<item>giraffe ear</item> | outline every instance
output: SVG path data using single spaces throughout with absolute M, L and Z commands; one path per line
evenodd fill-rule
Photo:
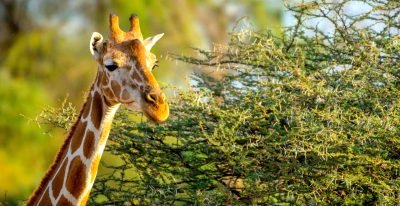
M 151 49 L 155 44 L 164 34 L 165 33 L 160 33 L 162 34 L 158 34 L 154 36 L 146 38 L 147 39 L 143 40 L 143 43 L 147 51 L 150 51 Z
M 90 51 L 93 57 L 97 60 L 99 57 L 99 55 L 102 50 L 103 44 L 102 45 L 103 40 L 103 36 L 99 33 L 94 31 L 91 37 L 90 42 L 89 48 L 90 46 Z

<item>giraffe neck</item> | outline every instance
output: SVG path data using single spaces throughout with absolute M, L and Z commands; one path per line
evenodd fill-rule
M 98 87 L 101 75 L 99 72 L 95 82 L 92 86 L 90 92 L 86 101 L 75 124 L 71 129 L 69 134 L 58 154 L 56 159 L 38 188 L 28 201 L 26 205 L 85 205 L 96 176 L 98 167 L 109 133 L 114 115 L 119 107 L 119 104 L 110 105 L 105 99 Z

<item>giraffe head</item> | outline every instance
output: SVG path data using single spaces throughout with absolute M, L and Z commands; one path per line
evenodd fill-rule
M 109 18 L 109 41 L 103 41 L 102 35 L 96 32 L 93 33 L 90 42 L 90 50 L 93 56 L 98 63 L 99 71 L 96 84 L 102 92 L 107 104 L 116 104 L 120 103 L 133 110 L 142 112 L 151 120 L 155 122 L 162 122 L 166 120 L 169 114 L 169 109 L 165 95 L 160 89 L 158 84 L 152 73 L 153 69 L 157 64 L 156 56 L 150 52 L 152 47 L 164 34 L 160 34 L 144 39 L 143 38 L 140 29 L 139 20 L 137 16 L 133 15 L 129 18 L 131 26 L 129 31 L 125 32 L 120 29 L 118 16 L 111 14 Z

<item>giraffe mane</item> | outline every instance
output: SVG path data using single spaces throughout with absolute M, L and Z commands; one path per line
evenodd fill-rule
M 63 156 L 64 153 L 67 152 L 67 149 L 71 140 L 73 134 L 76 129 L 76 128 L 80 121 L 78 121 L 81 117 L 82 116 L 90 95 L 89 93 L 85 101 L 75 122 L 71 128 L 70 129 L 68 135 L 65 140 L 57 154 L 55 160 L 44 176 L 40 182 L 39 186 L 37 188 L 28 200 L 27 205 L 27 206 L 37 202 L 37 201 L 42 197 L 37 195 L 41 194 L 43 195 L 44 191 L 46 188 L 46 183 L 48 183 L 51 178 L 53 178 L 55 170 L 56 170 L 61 163 Z M 94 85 L 93 83 L 89 91 L 93 89 Z

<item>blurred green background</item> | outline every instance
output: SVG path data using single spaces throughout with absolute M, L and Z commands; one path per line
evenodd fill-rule
M 159 33 L 165 33 L 164 38 L 154 47 L 154 53 L 158 55 L 161 67 L 153 72 L 162 85 L 173 85 L 183 88 L 187 86 L 187 76 L 195 69 L 168 57 L 169 53 L 190 55 L 193 51 L 190 47 L 209 48 L 213 43 L 224 44 L 228 39 L 228 34 L 241 17 L 248 17 L 244 25 L 257 29 L 272 29 L 278 36 L 281 23 L 284 19 L 282 2 L 278 0 L 168 0 L 161 1 L 155 0 L 112 1 L 100 0 L 77 1 L 25 0 L 0 0 L 0 202 L 13 202 L 17 200 L 25 200 L 37 185 L 52 161 L 65 136 L 63 131 L 51 130 L 44 125 L 38 125 L 35 119 L 47 104 L 56 108 L 66 97 L 79 109 L 83 101 L 85 94 L 96 74 L 96 63 L 91 57 L 88 49 L 89 39 L 93 31 L 97 31 L 107 36 L 107 19 L 110 12 L 120 15 L 121 28 L 128 29 L 128 16 L 134 12 L 140 17 L 142 32 L 145 37 Z

